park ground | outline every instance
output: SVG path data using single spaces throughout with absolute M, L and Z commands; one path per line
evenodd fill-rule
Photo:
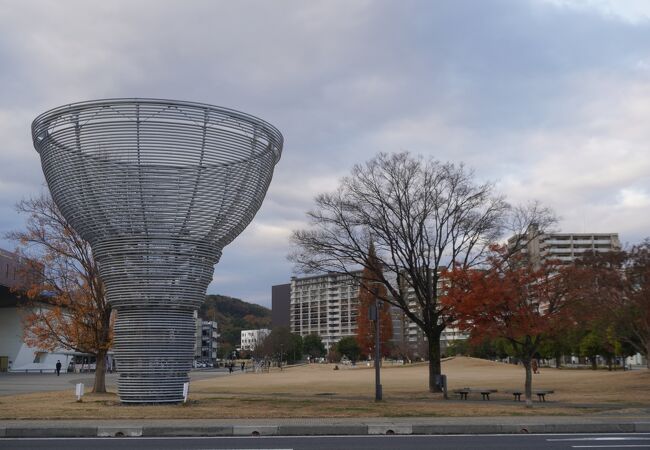
M 73 391 L 42 392 L 0 397 L 0 419 L 176 419 L 199 418 L 229 419 L 242 418 L 451 417 L 550 415 L 617 415 L 648 416 L 650 412 L 650 370 L 619 371 L 543 368 L 533 378 L 533 388 L 554 390 L 545 403 L 535 402 L 533 408 L 526 408 L 523 402 L 514 402 L 508 391 L 523 388 L 525 370 L 520 366 L 457 356 L 443 362 L 443 371 L 448 377 L 450 400 L 444 400 L 441 394 L 427 393 L 427 364 L 396 366 L 386 365 L 382 368 L 383 402 L 374 402 L 374 368 L 363 365 L 354 368 L 340 365 L 337 371 L 332 364 L 315 364 L 291 367 L 266 373 L 249 373 L 203 379 L 192 383 L 189 403 L 182 405 L 121 405 L 115 393 L 87 394 L 81 402 L 76 402 Z M 471 395 L 468 401 L 458 400 L 450 391 L 464 387 L 497 389 L 489 401 L 482 401 L 479 394 Z

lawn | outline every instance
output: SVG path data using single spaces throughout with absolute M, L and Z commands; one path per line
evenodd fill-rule
M 543 368 L 533 379 L 533 389 L 551 389 L 555 391 L 543 404 L 535 402 L 534 408 L 525 408 L 523 402 L 517 403 L 504 391 L 523 388 L 524 372 L 521 367 L 477 359 L 459 357 L 443 362 L 443 372 L 447 374 L 449 389 L 468 387 L 498 389 L 490 401 L 482 401 L 477 393 L 464 402 L 456 399 L 444 400 L 441 395 L 427 393 L 427 365 L 389 366 L 382 368 L 383 402 L 374 402 L 374 369 L 366 366 L 333 370 L 334 366 L 317 364 L 287 368 L 281 372 L 236 374 L 197 381 L 192 384 L 189 404 L 183 405 L 151 406 L 122 406 L 114 393 L 85 395 L 83 402 L 77 403 L 72 392 L 49 392 L 0 397 L 0 419 L 73 419 L 90 418 L 113 419 L 148 418 L 260 418 L 283 417 L 367 417 L 533 415 L 576 415 L 604 413 L 621 414 L 644 414 L 644 408 L 650 408 L 650 372 L 646 370 L 619 372 Z

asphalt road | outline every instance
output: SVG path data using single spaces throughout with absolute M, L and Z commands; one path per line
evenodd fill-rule
M 173 449 L 228 449 L 232 450 L 239 449 L 346 450 L 391 450 L 396 449 L 431 450 L 477 449 L 484 450 L 558 449 L 629 449 L 650 448 L 650 434 L 640 434 L 606 434 L 588 435 L 584 434 L 558 435 L 462 435 L 440 436 L 330 436 L 308 437 L 230 437 L 216 438 L 212 437 L 196 438 L 112 438 L 72 439 L 68 438 L 18 439 L 0 438 L 0 449 L 91 449 L 95 450 L 114 449 L 162 450 Z
M 94 381 L 94 374 L 62 373 L 59 377 L 54 374 L 43 374 L 33 373 L 29 374 L 13 373 L 2 373 L 0 376 L 0 396 L 37 392 L 51 391 L 70 390 L 74 391 L 75 384 L 80 383 L 84 383 L 86 392 L 91 392 Z M 190 371 L 190 378 L 192 381 L 220 376 L 228 375 L 228 370 L 224 368 L 216 369 L 196 370 Z M 106 385 L 110 390 L 115 391 L 118 374 L 106 374 Z M 232 374 L 240 374 L 238 370 Z

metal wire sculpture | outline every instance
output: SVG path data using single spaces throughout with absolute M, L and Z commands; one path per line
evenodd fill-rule
M 119 375 L 118 390 L 121 401 L 128 403 L 153 403 L 180 402 L 193 358 L 195 337 L 194 311 L 201 305 L 224 246 L 231 242 L 251 221 L 261 205 L 282 150 L 283 137 L 275 127 L 258 118 L 229 109 L 198 103 L 149 99 L 112 99 L 76 103 L 53 109 L 38 116 L 32 124 L 33 143 L 40 155 L 43 170 L 54 201 L 74 229 L 90 243 L 106 288 L 107 300 L 116 311 L 114 350 Z

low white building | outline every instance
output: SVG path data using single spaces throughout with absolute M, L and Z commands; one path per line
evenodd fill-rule
M 241 338 L 240 349 L 243 350 L 252 351 L 272 332 L 268 329 L 257 329 L 253 330 L 241 330 Z
M 54 372 L 57 361 L 61 361 L 64 373 L 73 357 L 72 353 L 64 350 L 50 352 L 27 345 L 23 339 L 22 312 L 15 302 L 11 298 L 6 288 L 0 286 L 0 324 L 0 372 Z
M 21 265 L 20 258 L 13 253 L 0 249 L 0 372 L 54 372 L 57 361 L 61 361 L 62 371 L 66 371 L 69 363 L 73 358 L 73 353 L 63 350 L 51 352 L 29 346 L 24 342 L 22 318 L 24 311 L 20 308 L 21 297 L 13 291 L 21 282 L 20 269 Z

